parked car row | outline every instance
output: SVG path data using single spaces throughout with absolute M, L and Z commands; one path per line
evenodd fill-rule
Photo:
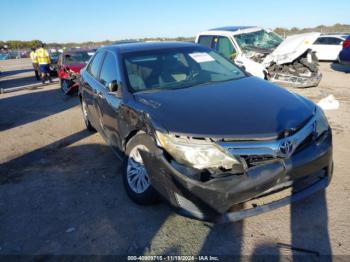
M 163 198 L 181 214 L 199 219 L 220 222 L 235 221 L 274 209 L 307 196 L 328 186 L 331 180 L 333 170 L 331 129 L 321 108 L 308 99 L 247 73 L 242 66 L 249 70 L 251 65 L 270 75 L 270 79 L 278 80 L 271 66 L 294 67 L 300 70 L 298 77 L 311 79 L 318 75 L 312 56 L 304 39 L 290 38 L 285 42 L 272 32 L 255 28 L 226 29 L 205 32 L 197 37 L 197 42 L 202 44 L 175 42 L 138 43 L 118 44 L 98 49 L 86 66 L 82 68 L 78 93 L 84 121 L 88 130 L 93 132 L 97 130 L 123 162 L 123 182 L 127 193 L 132 200 L 140 204 L 152 204 Z M 277 199 L 264 205 L 237 211 L 230 211 L 232 207 L 250 200 L 277 194 L 286 189 L 292 189 L 292 195 Z M 60 68 L 74 70 L 75 57 L 72 61 L 72 53 L 65 57 L 74 64 L 62 61 Z M 244 64 L 238 66 L 227 59 L 235 52 L 234 61 L 244 58 Z M 65 71 L 61 71 L 62 79 L 67 76 Z M 313 35 L 303 35 L 307 37 L 318 38 Z M 293 54 L 291 47 L 297 48 Z
M 237 26 L 233 27 L 225 27 L 213 29 L 198 34 L 196 38 L 195 42 L 213 49 L 252 75 L 286 86 L 303 87 L 308 87 L 317 86 L 321 80 L 322 76 L 318 67 L 318 60 L 336 60 L 346 63 L 348 54 L 346 50 L 340 55 L 341 48 L 346 46 L 350 41 L 346 39 L 346 35 L 322 35 L 319 33 L 307 33 L 291 36 L 284 39 L 271 30 L 258 27 L 246 26 Z M 59 53 L 52 53 L 51 58 L 52 62 L 51 67 L 52 74 L 56 74 L 60 77 L 61 88 L 62 92 L 67 95 L 74 93 L 78 88 L 78 80 L 80 70 L 90 58 L 87 54 L 93 54 L 96 50 L 77 50 L 63 52 L 58 58 Z M 134 41 L 118 41 L 113 44 L 126 44 Z

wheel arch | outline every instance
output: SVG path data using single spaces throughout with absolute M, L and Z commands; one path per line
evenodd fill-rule
M 122 142 L 122 147 L 125 154 L 126 151 L 126 147 L 129 141 L 135 136 L 139 134 L 146 134 L 146 132 L 142 130 L 134 129 L 133 130 L 132 129 L 126 137 L 125 136 Z

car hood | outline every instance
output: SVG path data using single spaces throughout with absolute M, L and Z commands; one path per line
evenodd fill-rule
M 161 91 L 135 94 L 135 98 L 142 110 L 149 114 L 154 121 L 172 133 L 183 134 L 199 137 L 250 139 L 272 139 L 278 137 L 282 132 L 299 128 L 313 115 L 314 107 L 313 103 L 299 96 L 266 81 L 253 77 L 247 77 L 227 82 L 222 82 L 182 89 Z
M 311 48 L 311 46 L 320 35 L 320 33 L 314 32 L 308 33 L 299 34 L 287 37 L 273 52 L 264 59 L 263 64 L 267 66 L 273 62 L 279 64 L 283 64 L 292 62 L 304 53 L 307 49 Z

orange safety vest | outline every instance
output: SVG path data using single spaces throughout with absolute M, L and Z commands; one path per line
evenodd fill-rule
M 49 54 L 47 50 L 43 48 L 40 48 L 36 50 L 36 56 L 39 64 L 48 64 L 50 63 L 50 59 Z

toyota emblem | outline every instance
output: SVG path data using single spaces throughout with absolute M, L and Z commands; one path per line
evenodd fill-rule
M 281 156 L 286 157 L 290 156 L 292 154 L 293 150 L 293 145 L 292 141 L 291 141 L 287 139 L 287 140 L 282 141 L 279 147 L 279 151 Z

